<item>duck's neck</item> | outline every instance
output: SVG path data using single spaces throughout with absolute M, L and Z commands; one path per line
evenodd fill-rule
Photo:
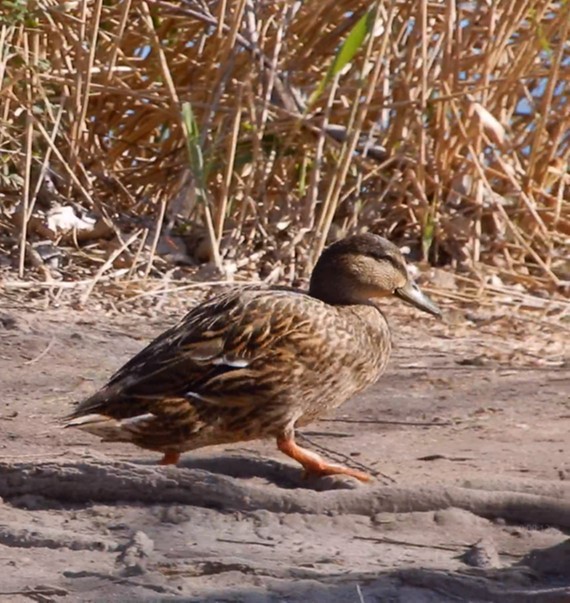
M 354 305 L 360 303 L 360 302 L 349 296 L 345 296 L 341 291 L 337 291 L 339 292 L 323 290 L 325 291 L 315 290 L 311 287 L 309 290 L 309 295 L 330 305 Z
M 330 305 L 376 305 L 367 298 L 357 295 L 350 283 L 344 283 L 342 276 L 337 276 L 334 281 L 328 278 L 319 278 L 318 275 L 313 275 L 310 282 L 309 293 L 311 296 L 324 302 Z M 330 285 L 334 282 L 334 286 Z

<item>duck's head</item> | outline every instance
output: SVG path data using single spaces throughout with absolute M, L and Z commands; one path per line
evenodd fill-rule
M 315 265 L 310 282 L 310 295 L 331 304 L 345 304 L 374 303 L 377 298 L 394 295 L 422 310 L 440 318 L 441 312 L 437 305 L 426 296 L 409 276 L 403 256 L 396 245 L 377 235 L 368 233 L 347 237 L 329 246 L 322 254 Z

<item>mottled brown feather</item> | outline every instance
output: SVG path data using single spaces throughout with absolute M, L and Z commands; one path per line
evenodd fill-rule
M 158 337 L 120 369 L 100 391 L 78 405 L 70 417 L 69 424 L 97 434 L 110 441 L 130 441 L 142 447 L 168 453 L 179 452 L 209 445 L 291 434 L 295 426 L 308 424 L 378 379 L 387 364 L 391 348 L 390 333 L 386 320 L 376 303 L 376 298 L 390 294 L 409 280 L 398 248 L 373 234 L 348 238 L 326 250 L 315 268 L 309 293 L 280 287 L 254 286 L 236 287 L 194 308 L 177 324 Z

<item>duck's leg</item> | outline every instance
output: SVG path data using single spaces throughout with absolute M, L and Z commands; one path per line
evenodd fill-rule
M 281 451 L 301 464 L 305 470 L 305 476 L 318 476 L 342 474 L 351 476 L 361 481 L 366 482 L 370 481 L 371 477 L 365 473 L 357 470 L 327 462 L 318 455 L 297 445 L 294 439 L 294 433 L 285 433 L 277 438 L 277 446 Z
M 176 465 L 179 461 L 180 457 L 180 453 L 176 452 L 169 451 L 164 453 L 163 458 L 159 461 L 159 465 L 168 465 L 172 464 Z

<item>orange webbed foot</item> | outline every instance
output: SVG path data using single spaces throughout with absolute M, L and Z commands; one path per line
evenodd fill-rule
M 159 465 L 175 465 L 179 462 L 180 458 L 180 453 L 176 452 L 165 452 L 162 459 L 159 461 Z
M 368 482 L 373 478 L 365 473 L 358 470 L 327 462 L 315 453 L 298 446 L 292 436 L 283 436 L 277 439 L 277 445 L 280 450 L 301 464 L 305 470 L 305 477 L 333 475 L 347 475 L 355 478 L 363 482 Z

